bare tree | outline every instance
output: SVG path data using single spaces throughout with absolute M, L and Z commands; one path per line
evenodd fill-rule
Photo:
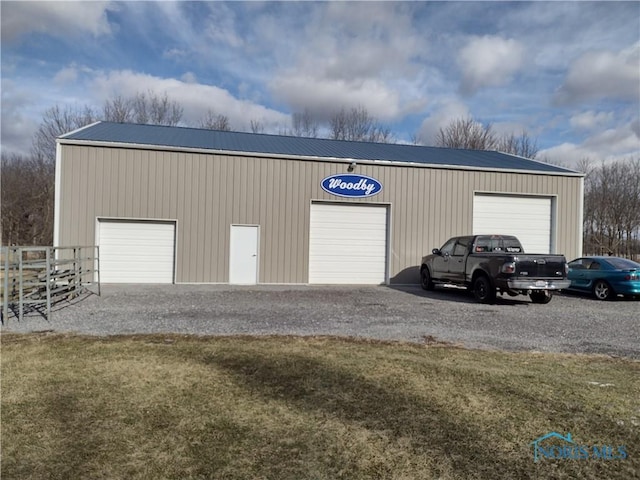
M 532 159 L 536 157 L 538 152 L 537 141 L 531 137 L 524 129 L 519 135 L 507 134 L 501 137 L 496 134 L 491 123 L 484 124 L 475 120 L 470 117 L 455 119 L 446 126 L 439 129 L 435 139 L 435 146 L 450 148 L 458 148 L 476 150 L 495 150 Z
M 501 137 L 498 141 L 497 150 L 507 153 L 527 158 L 534 159 L 538 152 L 537 141 L 531 138 L 527 132 L 523 130 L 519 136 L 512 134 Z
M 103 107 L 102 120 L 120 123 L 128 123 L 133 122 L 133 115 L 134 107 L 132 98 L 125 98 L 121 96 L 117 96 L 113 98 L 105 101 Z
M 7 155 L 3 153 L 1 159 L 1 167 L 2 171 L 0 188 L 1 192 L 2 243 L 9 245 L 51 245 L 53 237 L 53 213 L 55 164 L 40 156 L 33 156 Z
M 388 127 L 383 126 L 373 117 L 368 112 L 365 108 L 360 106 L 347 111 L 343 108 L 332 116 L 329 122 L 330 134 L 330 138 L 338 140 L 378 142 L 383 143 L 391 143 L 393 139 L 391 131 Z
M 229 119 L 227 116 L 220 114 L 215 114 L 212 110 L 208 110 L 204 118 L 201 119 L 199 123 L 199 127 L 205 129 L 225 131 L 230 131 L 231 129 Z
M 584 233 L 584 252 L 592 254 L 614 254 L 631 257 L 637 257 L 640 253 L 640 181 L 640 159 L 600 164 L 598 168 L 589 168 L 586 173 L 585 180 L 584 215 L 583 221 Z
M 182 118 L 183 112 L 183 108 L 176 102 L 169 99 L 166 93 L 161 96 L 149 90 L 146 94 L 141 92 L 131 97 L 127 97 L 117 96 L 111 99 L 106 100 L 103 107 L 103 120 L 108 121 L 124 123 L 130 122 L 142 124 L 167 125 L 172 126 L 177 125 Z
M 292 129 L 290 134 L 294 136 L 300 137 L 317 138 L 319 130 L 319 122 L 313 118 L 309 110 L 305 108 L 304 112 L 297 112 L 292 114 Z
M 34 135 L 32 149 L 33 153 L 36 157 L 48 162 L 54 162 L 56 148 L 55 143 L 55 139 L 59 136 L 96 121 L 97 117 L 91 108 L 87 106 L 80 110 L 67 107 L 63 109 L 56 105 L 45 111 L 40 125 Z
M 441 127 L 436 135 L 435 142 L 435 146 L 441 147 L 480 150 L 495 150 L 499 143 L 498 137 L 495 133 L 491 124 L 483 124 L 474 120 L 471 116 L 454 120 L 444 128 Z
M 178 124 L 182 118 L 183 114 L 183 108 L 176 102 L 170 101 L 166 93 L 161 96 L 149 91 L 147 103 L 148 107 L 147 123 L 158 125 L 165 125 L 174 126 Z
M 265 129 L 264 124 L 262 121 L 253 119 L 255 120 L 250 120 L 250 129 L 252 133 L 263 133 Z
M 586 177 L 589 177 L 592 172 L 593 172 L 594 168 L 591 159 L 587 157 L 583 157 L 583 158 L 579 160 L 576 164 L 575 169 L 576 170 L 585 174 Z

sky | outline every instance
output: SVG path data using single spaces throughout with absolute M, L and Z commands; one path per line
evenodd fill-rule
M 183 123 L 194 127 L 209 111 L 227 116 L 233 130 L 249 131 L 252 120 L 262 123 L 265 133 L 279 133 L 290 127 L 292 113 L 307 111 L 321 123 L 341 109 L 363 108 L 391 131 L 396 142 L 433 145 L 436 133 L 454 120 L 469 117 L 491 126 L 500 136 L 525 132 L 538 143 L 538 158 L 571 167 L 583 159 L 608 162 L 640 157 L 640 2 L 172 2 L 117 2 L 103 1 L 61 2 L 1 1 L 1 151 L 27 154 L 44 112 L 51 107 L 78 109 L 88 106 L 100 111 L 105 100 L 148 92 L 164 95 L 184 107 Z

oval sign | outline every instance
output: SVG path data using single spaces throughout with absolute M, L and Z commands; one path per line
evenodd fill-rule
M 355 174 L 337 174 L 324 178 L 321 183 L 322 189 L 333 195 L 344 197 L 369 197 L 378 194 L 382 189 L 382 184 L 375 179 L 367 176 Z

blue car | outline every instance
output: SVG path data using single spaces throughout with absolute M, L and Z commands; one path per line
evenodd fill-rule
M 568 278 L 571 282 L 569 290 L 588 292 L 592 293 L 597 299 L 602 300 L 614 299 L 618 295 L 623 295 L 635 298 L 640 298 L 640 264 L 625 258 L 609 256 L 591 256 L 575 259 L 568 264 L 569 268 Z

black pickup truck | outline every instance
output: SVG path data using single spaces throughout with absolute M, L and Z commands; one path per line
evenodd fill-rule
M 440 249 L 433 249 L 432 254 L 422 258 L 421 267 L 421 285 L 426 290 L 432 290 L 435 284 L 447 284 L 468 287 L 480 303 L 491 303 L 495 301 L 497 292 L 506 293 L 511 296 L 528 295 L 533 303 L 547 303 L 551 300 L 553 291 L 569 287 L 570 283 L 567 279 L 568 267 L 564 255 L 540 254 L 526 254 L 517 237 L 505 235 L 476 235 L 450 238 Z

